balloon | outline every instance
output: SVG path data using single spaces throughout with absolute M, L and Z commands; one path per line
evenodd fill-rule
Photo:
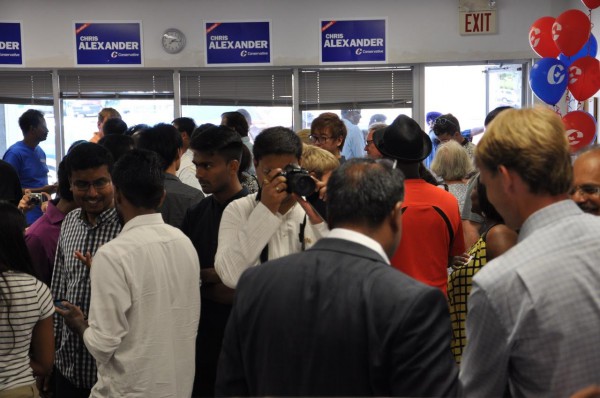
M 596 131 L 596 121 L 593 116 L 586 112 L 582 111 L 573 111 L 566 114 L 562 119 L 566 129 L 566 133 L 570 146 L 571 153 L 574 153 L 578 151 L 592 143 L 595 137 Z
M 589 36 L 591 32 L 591 25 L 589 17 L 583 12 L 579 10 L 573 9 L 564 12 L 557 18 L 552 27 L 553 39 L 557 46 L 564 55 L 569 56 L 575 55 L 585 44 L 589 40 Z
M 550 16 L 546 16 L 540 18 L 533 23 L 529 31 L 529 41 L 532 48 L 539 56 L 556 58 L 560 53 L 560 51 L 553 40 L 552 27 L 555 21 L 555 18 Z
M 529 78 L 529 83 L 532 90 L 539 99 L 550 105 L 555 105 L 562 97 L 566 90 L 568 83 L 567 68 L 561 61 L 555 58 L 541 58 L 532 68 Z
M 568 67 L 575 61 L 586 56 L 596 57 L 598 49 L 598 44 L 595 37 L 592 33 L 588 42 L 584 45 L 582 49 L 574 55 L 570 57 L 568 57 L 563 54 L 559 54 L 559 59 Z
M 573 63 L 569 68 L 569 77 L 568 90 L 572 93 L 573 97 L 579 101 L 585 101 L 594 95 L 600 88 L 600 63 L 595 57 L 587 56 L 573 62 Z
M 590 9 L 594 9 L 600 6 L 600 0 L 582 0 L 583 4 Z

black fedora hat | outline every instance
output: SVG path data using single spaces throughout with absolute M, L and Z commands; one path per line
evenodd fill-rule
M 416 121 L 405 115 L 399 115 L 388 127 L 374 131 L 373 142 L 376 147 L 384 156 L 401 161 L 408 162 L 419 162 L 426 158 L 431 152 L 432 148 L 432 143 L 429 137 L 420 127 Z

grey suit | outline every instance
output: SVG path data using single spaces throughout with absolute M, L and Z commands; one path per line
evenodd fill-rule
M 239 281 L 233 310 L 227 327 L 218 369 L 216 396 L 451 396 L 456 394 L 458 372 L 450 351 L 450 324 L 446 300 L 441 292 L 414 280 L 386 264 L 378 253 L 360 244 L 340 239 L 327 238 L 319 241 L 310 250 L 275 260 L 247 270 Z

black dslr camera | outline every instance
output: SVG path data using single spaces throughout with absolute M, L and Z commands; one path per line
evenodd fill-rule
M 286 177 L 287 191 L 289 193 L 295 193 L 300 196 L 308 196 L 314 192 L 316 188 L 316 184 L 307 170 L 293 164 L 289 164 L 283 168 L 281 175 Z

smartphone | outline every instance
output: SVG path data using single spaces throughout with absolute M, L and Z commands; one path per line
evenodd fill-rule
M 62 299 L 57 299 L 59 300 L 54 300 L 54 306 L 59 308 L 63 310 L 67 310 L 67 308 L 61 303 L 64 301 L 69 301 Z

